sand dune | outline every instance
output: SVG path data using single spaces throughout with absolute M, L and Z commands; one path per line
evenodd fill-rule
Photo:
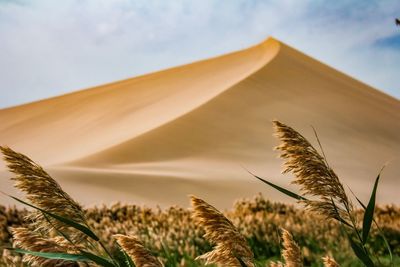
M 243 166 L 282 185 L 288 184 L 290 177 L 280 176 L 281 162 L 272 148 L 278 142 L 272 137 L 271 120 L 276 118 L 292 126 L 313 140 L 312 125 L 317 129 L 329 161 L 345 183 L 364 199 L 368 196 L 377 173 L 386 161 L 391 161 L 384 173 L 377 200 L 382 203 L 400 203 L 396 190 L 400 181 L 400 102 L 293 49 L 274 39 L 270 38 L 259 45 L 234 53 L 138 77 L 16 107 L 0 110 L 0 143 L 28 155 L 42 165 L 79 201 L 87 204 L 117 201 L 166 205 L 176 204 L 187 205 L 187 194 L 196 194 L 221 207 L 229 207 L 235 198 L 247 196 L 260 192 L 276 200 L 289 200 L 252 179 L 244 170 Z M 4 165 L 0 165 L 0 183 L 3 190 L 12 190 Z M 1 203 L 12 203 L 8 199 L 1 197 Z

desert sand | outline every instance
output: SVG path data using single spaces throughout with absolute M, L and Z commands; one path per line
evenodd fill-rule
M 78 201 L 87 205 L 120 201 L 151 206 L 189 205 L 187 195 L 194 194 L 221 208 L 230 207 L 235 199 L 261 193 L 272 200 L 291 202 L 291 200 L 251 177 L 245 168 L 280 185 L 296 190 L 291 184 L 291 175 L 280 175 L 282 162 L 273 148 L 278 142 L 272 135 L 271 119 L 277 119 L 293 127 L 309 139 L 313 144 L 317 144 L 311 126 L 317 130 L 328 160 L 345 185 L 350 187 L 363 200 L 367 200 L 375 178 L 382 166 L 387 163 L 378 191 L 378 203 L 400 203 L 399 191 L 400 175 L 400 101 L 311 58 L 275 39 L 270 38 L 262 43 L 244 50 L 197 62 L 40 101 L 0 110 L 0 143 L 27 155 L 40 164 Z M 2 191 L 16 194 L 5 167 L 3 161 L 0 165 L 0 185 Z M 15 204 L 8 197 L 0 196 L 0 204 Z

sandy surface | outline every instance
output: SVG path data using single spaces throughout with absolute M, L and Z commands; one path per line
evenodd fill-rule
M 280 174 L 282 162 L 271 148 L 278 143 L 272 136 L 271 119 L 278 119 L 294 127 L 316 144 L 310 124 L 316 128 L 330 163 L 346 185 L 350 186 L 363 200 L 367 199 L 377 173 L 385 162 L 390 161 L 382 177 L 377 199 L 381 203 L 400 203 L 398 192 L 400 181 L 400 101 L 393 98 L 331 68 L 271 38 L 258 45 L 234 53 L 162 71 L 16 107 L 0 110 L 0 143 L 26 154 L 46 168 L 74 198 L 84 204 L 107 203 L 118 201 L 165 206 L 175 204 L 188 205 L 187 194 L 195 194 L 220 207 L 229 207 L 234 199 L 253 195 L 260 192 L 274 200 L 291 201 L 256 181 L 244 170 L 243 166 L 286 187 L 291 178 Z M 0 162 L 0 185 L 2 191 L 14 192 L 4 165 Z M 1 204 L 15 203 L 0 195 Z

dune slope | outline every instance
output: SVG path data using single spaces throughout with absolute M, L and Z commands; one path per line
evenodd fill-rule
M 399 183 L 400 163 L 400 102 L 313 59 L 274 39 L 270 38 L 262 43 L 245 50 L 163 71 L 97 87 L 58 97 L 7 109 L 0 110 L 0 142 L 28 155 L 45 166 L 74 197 L 86 204 L 120 200 L 124 201 L 166 205 L 177 204 L 187 205 L 187 194 L 197 194 L 224 208 L 232 204 L 233 199 L 261 192 L 276 200 L 289 200 L 252 179 L 243 168 L 247 168 L 282 185 L 288 184 L 290 177 L 280 176 L 281 162 L 272 148 L 278 142 L 272 137 L 271 120 L 278 119 L 294 127 L 311 140 L 315 141 L 310 124 L 316 128 L 330 163 L 345 183 L 364 199 L 368 196 L 375 176 L 384 163 L 391 161 L 384 173 L 378 199 L 381 203 L 400 203 L 395 190 Z M 11 185 L 3 168 L 0 174 L 2 187 L 9 189 Z

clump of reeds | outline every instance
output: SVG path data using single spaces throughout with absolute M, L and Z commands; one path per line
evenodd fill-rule
M 7 147 L 0 147 L 9 170 L 16 175 L 11 179 L 15 181 L 14 186 L 25 193 L 28 200 L 34 205 L 51 213 L 68 218 L 78 223 L 85 223 L 85 217 L 81 206 L 71 198 L 49 174 L 42 168 L 25 155 L 18 153 Z M 80 242 L 84 235 L 62 222 L 46 215 L 39 211 L 30 212 L 26 221 L 31 221 L 32 228 L 39 232 L 46 233 L 51 229 L 56 229 L 68 235 L 71 240 L 75 242 Z
M 215 208 L 206 202 L 194 196 L 191 196 L 191 202 L 193 210 L 193 218 L 205 231 L 204 237 L 215 246 L 213 250 L 205 254 L 198 257 L 198 259 L 205 260 L 206 264 L 218 264 L 224 266 L 242 266 L 243 262 L 247 266 L 254 266 L 253 261 L 253 254 L 246 240 L 229 220 L 220 212 Z
M 357 197 L 357 200 L 364 209 L 363 223 L 363 227 L 360 234 L 352 203 L 346 193 L 343 186 L 338 177 L 330 167 L 327 161 L 319 139 L 314 129 L 314 132 L 321 150 L 321 154 L 316 150 L 306 138 L 292 128 L 280 122 L 275 120 L 273 126 L 275 130 L 275 134 L 280 141 L 280 145 L 275 148 L 281 152 L 279 156 L 285 160 L 283 173 L 292 172 L 295 177 L 294 184 L 300 185 L 301 196 L 289 191 L 257 176 L 254 176 L 272 187 L 291 197 L 292 197 L 305 204 L 308 209 L 325 216 L 329 219 L 335 219 L 340 222 L 347 236 L 355 255 L 367 266 L 374 266 L 374 262 L 371 257 L 373 253 L 369 251 L 366 245 L 373 220 L 375 205 L 375 201 L 377 186 L 379 181 L 380 173 L 376 179 L 373 190 L 368 205 L 364 205 Z M 390 255 L 392 255 L 390 247 L 384 236 L 382 235 L 388 251 Z M 375 257 L 378 263 L 380 258 Z M 310 195 L 313 199 L 307 199 Z
M 120 235 L 114 235 L 114 237 L 117 241 L 117 242 L 126 253 L 130 256 L 134 263 L 138 267 L 161 267 L 162 265 L 158 259 L 151 254 L 149 250 L 145 248 L 138 238 L 134 236 L 128 236 L 118 234 Z
M 16 200 L 35 209 L 26 216 L 30 228 L 17 228 L 12 231 L 14 241 L 14 245 L 18 247 L 14 251 L 24 254 L 23 259 L 33 264 L 37 264 L 40 266 L 53 266 L 76 265 L 76 262 L 81 261 L 88 262 L 88 261 L 108 263 L 115 261 L 109 252 L 98 237 L 88 227 L 84 212 L 81 206 L 71 198 L 51 176 L 38 165 L 25 155 L 18 153 L 7 147 L 0 147 L 9 170 L 16 175 L 11 179 L 15 181 L 14 186 L 25 193 L 29 203 L 12 196 L 9 196 Z M 104 252 L 109 256 L 107 257 L 97 256 L 92 253 L 93 251 L 100 254 Z M 95 244 L 90 241 L 89 239 L 95 240 Z M 101 248 L 103 252 L 98 249 Z
M 340 225 L 333 221 L 327 221 L 324 217 L 305 211 L 300 208 L 287 204 L 271 202 L 260 194 L 250 199 L 244 199 L 236 202 L 235 206 L 223 213 L 225 217 L 229 218 L 245 237 L 254 253 L 258 263 L 265 263 L 269 258 L 278 256 L 281 248 L 280 240 L 276 234 L 277 229 L 284 227 L 292 234 L 302 250 L 305 264 L 314 263 L 323 266 L 321 258 L 328 253 L 334 253 L 336 261 L 345 266 L 359 265 L 354 257 L 349 244 L 344 233 L 340 231 Z M 204 232 L 201 228 L 196 226 L 191 218 L 191 210 L 173 207 L 164 209 L 149 209 L 138 205 L 116 204 L 107 206 L 96 206 L 85 209 L 86 217 L 90 226 L 100 235 L 101 239 L 107 241 L 107 247 L 116 249 L 113 235 L 118 233 L 126 235 L 135 234 L 157 258 L 167 266 L 176 266 L 183 262 L 181 266 L 202 266 L 200 262 L 196 262 L 193 258 L 210 250 L 210 244 L 202 237 Z M 399 237 L 400 233 L 400 207 L 392 205 L 377 208 L 375 219 L 382 228 L 393 250 L 393 255 L 400 255 Z M 27 212 L 26 209 L 5 208 L 0 206 L 0 217 L 4 217 L 5 225 L 20 227 L 24 224 L 23 215 Z M 20 254 L 4 249 L 3 256 L 0 260 L 0 266 L 27 266 L 22 264 Z M 388 258 L 376 229 L 371 234 L 369 246 L 381 256 Z M 11 234 L 4 226 L 4 240 L 0 245 L 0 249 L 12 243 Z M 169 252 L 164 251 L 158 240 L 163 240 Z M 303 247 L 306 243 L 311 252 L 307 253 Z M 362 211 L 357 210 L 357 216 L 362 219 Z M 174 258 L 169 258 L 170 254 L 174 254 Z M 318 244 L 324 244 L 319 248 Z

